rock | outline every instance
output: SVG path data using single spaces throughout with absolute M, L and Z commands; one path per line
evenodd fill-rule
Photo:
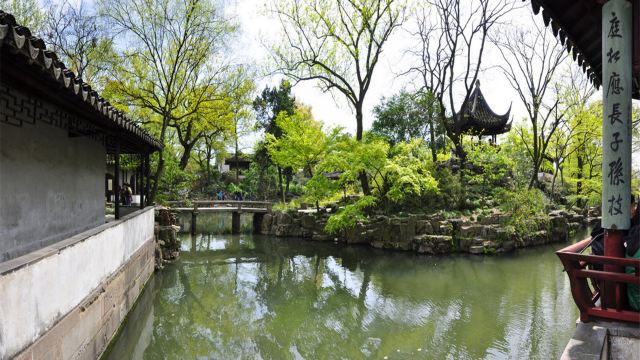
M 413 238 L 412 244 L 412 248 L 419 253 L 436 254 L 445 254 L 453 252 L 453 242 L 451 236 L 443 235 L 418 235 Z
M 487 240 L 483 242 L 483 250 L 485 254 L 492 254 L 496 252 L 497 246 L 495 242 L 490 240 Z
M 314 216 L 306 214 L 306 215 L 303 216 L 301 220 L 301 226 L 305 229 L 314 229 L 316 225 L 316 220 Z
M 487 225 L 473 224 L 471 225 L 465 226 L 461 226 L 459 235 L 463 237 L 469 238 L 478 237 L 483 237 L 486 235 L 486 231 Z
M 330 235 L 326 234 L 322 234 L 314 233 L 311 237 L 312 240 L 317 241 L 329 241 L 333 240 L 333 237 Z
M 511 240 L 507 241 L 504 241 L 500 247 L 506 251 L 511 251 L 515 249 L 515 241 Z
M 569 232 L 574 232 L 582 228 L 582 226 L 581 222 L 572 222 L 568 223 L 568 228 Z
M 468 252 L 471 254 L 478 255 L 484 254 L 484 247 L 481 245 L 475 245 L 477 246 L 472 246 L 470 247 Z
M 420 235 L 421 234 L 434 234 L 433 227 L 430 220 L 420 220 L 416 222 L 416 234 Z
M 286 213 L 280 212 L 276 214 L 276 220 L 278 225 L 287 225 L 292 223 L 292 216 Z

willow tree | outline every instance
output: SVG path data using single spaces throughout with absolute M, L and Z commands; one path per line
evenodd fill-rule
M 396 0 L 329 1 L 311 0 L 280 0 L 275 3 L 273 9 L 282 27 L 282 40 L 272 47 L 272 54 L 277 71 L 289 76 L 297 82 L 311 80 L 317 82 L 322 90 L 336 92 L 346 99 L 355 112 L 356 128 L 356 139 L 361 142 L 363 135 L 363 110 L 364 102 L 383 49 L 394 30 L 403 23 L 405 6 Z M 369 184 L 366 176 L 363 172 L 359 178 L 365 195 L 370 193 Z
M 210 0 L 133 0 L 127 1 L 101 0 L 98 5 L 110 22 L 111 27 L 123 38 L 119 43 L 122 60 L 115 69 L 114 81 L 108 84 L 109 90 L 120 95 L 126 106 L 140 109 L 154 114 L 149 125 L 163 144 L 167 144 L 169 127 L 177 127 L 182 122 L 193 120 L 202 108 L 211 102 L 210 94 L 219 81 L 221 67 L 216 57 L 225 47 L 228 37 L 235 29 L 224 16 L 223 11 Z M 158 190 L 158 181 L 164 168 L 164 156 L 161 151 L 153 177 L 152 200 Z

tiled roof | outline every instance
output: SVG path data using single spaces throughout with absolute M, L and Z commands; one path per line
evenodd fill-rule
M 59 60 L 55 52 L 46 49 L 45 43 L 42 39 L 32 36 L 31 31 L 27 28 L 17 24 L 13 15 L 0 10 L 0 48 L 3 52 L 8 51 L 13 55 L 22 59 L 33 68 L 37 66 L 41 70 L 39 76 L 44 76 L 60 84 L 61 90 L 69 93 L 79 101 L 86 103 L 95 110 L 95 114 L 87 114 L 86 118 L 91 120 L 97 116 L 112 127 L 125 134 L 132 140 L 143 142 L 155 150 L 161 150 L 163 145 L 146 131 L 137 125 L 103 98 L 85 82 L 71 71 L 65 68 L 64 64 Z
M 511 128 L 511 124 L 509 121 L 511 106 L 506 114 L 500 115 L 496 114 L 489 106 L 482 93 L 478 81 L 474 89 L 467 102 L 462 107 L 460 111 L 454 117 L 458 121 L 462 120 L 457 117 L 462 113 L 463 117 L 463 121 L 459 125 L 462 132 L 469 133 L 476 135 L 495 135 L 508 132 Z
M 567 50 L 597 88 L 601 85 L 602 71 L 602 36 L 601 32 L 602 26 L 602 1 L 598 0 L 530 0 L 534 14 L 542 13 L 544 24 L 551 27 L 554 35 L 558 37 Z M 633 87 L 633 97 L 640 100 L 640 26 L 636 26 L 634 30 L 635 34 L 634 40 Z M 636 0 L 633 9 L 636 20 L 640 15 L 640 3 Z

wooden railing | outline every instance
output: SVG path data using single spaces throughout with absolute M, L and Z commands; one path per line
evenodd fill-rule
M 581 254 L 590 244 L 590 239 L 586 239 L 555 252 L 562 262 L 569 277 L 572 295 L 576 304 L 579 309 L 581 321 L 588 322 L 594 319 L 615 320 L 640 324 L 640 312 L 632 310 L 628 307 L 624 289 L 629 284 L 640 285 L 640 259 L 631 259 Z M 635 267 L 636 275 L 631 275 L 620 272 L 613 272 L 593 269 L 595 264 L 616 266 L 620 268 L 629 267 Z M 615 292 L 615 303 L 608 307 L 600 301 L 602 296 L 602 289 L 607 289 Z

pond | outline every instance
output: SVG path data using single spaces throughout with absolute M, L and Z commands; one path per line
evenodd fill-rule
M 562 244 L 517 251 L 508 255 L 486 257 L 463 256 L 439 257 L 382 251 L 366 247 L 247 235 L 181 234 L 183 251 L 179 261 L 156 273 L 150 280 L 106 357 L 110 359 L 365 359 L 485 359 L 559 358 L 574 329 L 578 313 L 573 302 L 567 277 L 554 253 Z

